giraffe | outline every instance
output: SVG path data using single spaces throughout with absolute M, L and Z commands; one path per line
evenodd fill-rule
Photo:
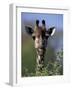
M 45 20 L 42 20 L 42 26 L 39 25 L 39 20 L 36 20 L 35 28 L 33 30 L 31 27 L 25 26 L 25 28 L 28 34 L 29 33 L 31 35 L 34 41 L 35 46 L 34 44 L 36 51 L 37 55 L 36 60 L 36 65 L 38 70 L 42 70 L 44 67 L 44 59 L 47 45 L 48 41 L 48 38 L 53 35 L 55 31 L 55 27 L 52 27 L 47 30 L 46 27 L 46 25 Z

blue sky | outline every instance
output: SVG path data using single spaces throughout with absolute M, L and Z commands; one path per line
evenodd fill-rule
M 44 19 L 46 22 L 46 26 L 47 28 L 53 26 L 54 26 L 60 30 L 64 29 L 63 28 L 63 15 L 61 14 L 48 14 L 44 13 L 46 14 L 42 13 L 28 13 L 22 12 L 21 17 L 22 22 L 26 23 L 24 22 L 27 22 L 31 24 L 29 25 L 34 24 L 35 26 L 35 22 L 37 18 L 40 22 L 40 26 L 41 25 L 41 21 Z

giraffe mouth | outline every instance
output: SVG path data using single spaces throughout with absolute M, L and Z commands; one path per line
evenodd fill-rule
M 45 53 L 45 49 L 43 48 L 39 48 L 38 50 L 38 54 L 41 56 L 43 56 Z

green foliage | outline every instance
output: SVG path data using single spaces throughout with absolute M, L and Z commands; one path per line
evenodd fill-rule
M 41 70 L 38 70 L 36 67 L 35 72 L 30 73 L 28 69 L 26 68 L 23 69 L 24 73 L 23 71 L 22 76 L 28 76 L 26 77 L 31 76 L 48 76 L 59 75 L 63 75 L 63 50 L 61 49 L 60 51 L 56 53 L 56 60 L 54 57 L 54 60 L 48 60 L 48 62 L 46 66 Z
M 47 66 L 48 74 L 49 75 L 62 75 L 62 70 L 63 72 L 62 67 L 62 66 L 59 61 L 55 60 L 57 61 L 52 62 L 54 63 L 50 62 L 49 62 Z
M 36 76 L 47 76 L 48 75 L 48 71 L 46 67 L 45 67 L 41 70 L 36 70 Z
M 28 70 L 27 68 L 23 67 L 22 77 L 23 76 L 28 76 L 29 75 Z
M 46 76 L 59 75 L 63 75 L 63 50 L 62 49 L 58 52 L 57 52 L 56 56 L 56 60 L 49 60 L 47 66 L 46 64 L 46 68 L 45 66 L 42 71 L 37 71 L 36 69 L 36 76 Z

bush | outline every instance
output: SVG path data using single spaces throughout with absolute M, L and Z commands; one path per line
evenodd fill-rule
M 46 64 L 46 68 L 45 66 L 42 71 L 37 71 L 36 69 L 36 76 L 46 76 L 59 75 L 63 75 L 63 50 L 62 49 L 58 52 L 57 52 L 56 56 L 56 60 L 49 60 L 47 66 Z
M 36 69 L 35 71 L 37 72 L 34 73 L 30 73 L 29 74 L 28 69 L 25 68 L 24 71 L 24 76 L 46 76 L 59 75 L 63 75 L 63 50 L 61 49 L 60 51 L 56 53 L 56 60 L 49 60 L 47 65 L 41 70 Z

